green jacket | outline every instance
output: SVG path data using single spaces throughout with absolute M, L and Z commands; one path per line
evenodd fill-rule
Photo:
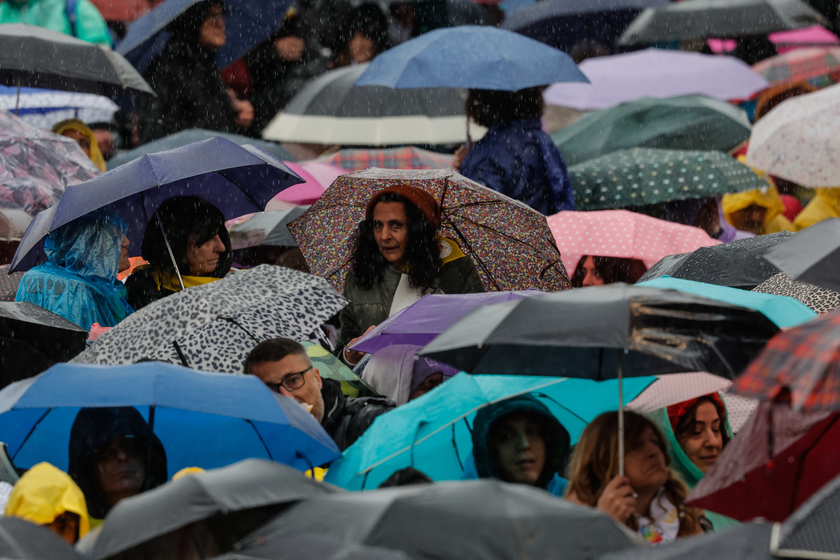
M 66 0 L 5 0 L 0 5 L 0 24 L 8 24 L 21 23 L 50 29 L 59 32 L 72 35 L 72 29 L 66 14 Z M 76 37 L 87 42 L 111 46 L 111 41 L 106 22 L 96 7 L 88 0 L 79 0 L 78 5 L 75 12 L 77 16 L 76 29 Z
M 356 285 L 355 277 L 352 271 L 348 273 L 345 283 L 344 295 L 350 302 L 340 313 L 341 328 L 336 350 L 340 353 L 350 340 L 361 335 L 370 326 L 377 325 L 388 318 L 393 299 L 399 283 L 401 274 L 397 268 L 389 264 L 383 272 L 383 281 L 375 285 L 370 290 L 363 290 Z M 484 288 L 474 265 L 469 257 L 463 257 L 444 264 L 441 269 L 441 274 L 437 285 L 444 294 L 460 294 L 484 292 Z

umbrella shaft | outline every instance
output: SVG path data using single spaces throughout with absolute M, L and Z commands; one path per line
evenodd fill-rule
M 15 104 L 15 115 L 18 116 L 19 112 L 19 102 L 20 98 L 21 82 L 21 78 L 22 77 L 18 76 L 17 81 L 16 106 Z
M 619 475 L 623 477 L 625 473 L 624 462 L 624 417 L 622 377 L 623 377 L 622 358 L 622 350 L 619 350 L 618 371 L 618 392 L 619 398 L 618 421 L 618 444 L 619 466 Z

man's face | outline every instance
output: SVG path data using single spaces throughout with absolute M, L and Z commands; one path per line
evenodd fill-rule
M 495 460 L 504 481 L 532 485 L 536 484 L 545 466 L 546 454 L 546 448 L 542 425 L 534 415 L 523 413 L 514 413 L 497 421 L 493 427 L 490 438 L 491 455 Z
M 211 8 L 210 12 L 202 24 L 199 30 L 199 44 L 206 49 L 215 52 L 226 44 L 225 28 L 225 23 L 222 14 L 223 9 L 221 5 L 216 5 Z
M 743 209 L 732 213 L 731 216 L 734 226 L 738 229 L 760 235 L 762 230 L 767 211 L 765 207 L 753 204 Z
M 278 361 L 260 363 L 251 366 L 251 373 L 255 375 L 271 388 L 283 395 L 294 399 L 298 402 L 307 405 L 315 419 L 321 422 L 324 415 L 324 403 L 321 393 L 322 381 L 318 370 L 310 367 L 301 356 L 292 354 Z M 304 383 L 296 389 L 290 390 L 280 384 L 291 385 L 300 374 Z
M 373 222 L 374 238 L 381 253 L 388 262 L 397 265 L 404 265 L 406 247 L 408 242 L 408 220 L 403 202 L 380 202 L 375 205 L 372 218 Z
M 94 451 L 94 467 L 97 480 L 106 504 L 112 506 L 122 499 L 138 494 L 142 489 L 143 482 L 145 478 L 145 459 L 148 446 L 144 440 L 135 438 L 115 438 L 110 443 Z

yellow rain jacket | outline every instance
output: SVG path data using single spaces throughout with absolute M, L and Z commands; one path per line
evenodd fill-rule
M 70 119 L 58 123 L 53 127 L 52 131 L 57 134 L 61 135 L 68 130 L 74 130 L 86 136 L 90 143 L 90 160 L 103 172 L 107 170 L 106 163 L 97 142 L 93 131 L 84 123 L 77 119 Z
M 42 462 L 29 469 L 14 486 L 5 510 L 4 515 L 18 517 L 40 525 L 51 524 L 61 513 L 70 512 L 79 515 L 79 539 L 83 538 L 90 530 L 90 526 L 84 494 L 69 475 L 46 462 Z
M 721 206 L 727 221 L 734 226 L 732 214 L 754 204 L 766 208 L 767 211 L 761 231 L 762 235 L 786 231 L 795 231 L 794 225 L 783 215 L 785 208 L 781 199 L 775 187 L 768 185 L 767 189 L 760 189 L 738 193 L 724 195 L 721 202 Z
M 828 218 L 840 218 L 840 188 L 818 188 L 814 197 L 796 217 L 794 221 L 794 225 L 798 231 L 803 229 Z

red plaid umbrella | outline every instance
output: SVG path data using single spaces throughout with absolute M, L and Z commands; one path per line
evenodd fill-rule
M 374 194 L 387 187 L 398 184 L 407 184 L 430 192 L 442 206 L 442 221 L 439 234 L 456 242 L 473 261 L 487 291 L 538 289 L 544 291 L 558 291 L 572 287 L 545 217 L 531 208 L 472 181 L 451 170 L 391 170 L 372 168 L 340 176 L 308 211 L 287 226 L 298 243 L 312 273 L 325 278 L 342 292 L 351 260 L 353 239 L 359 222 L 364 219 L 366 204 Z
M 772 399 L 780 396 L 785 389 L 790 390 L 790 401 L 796 411 L 819 411 L 840 410 L 840 311 L 834 311 L 809 322 L 774 336 L 764 349 L 752 362 L 736 382 L 733 391 L 744 396 L 761 399 Z
M 753 65 L 753 69 L 764 77 L 774 85 L 792 83 L 802 81 L 810 81 L 818 87 L 823 87 L 837 82 L 840 77 L 840 47 L 827 47 L 796 49 L 781 55 L 765 59 Z
M 409 146 L 400 148 L 378 149 L 344 149 L 328 156 L 321 157 L 318 161 L 353 171 L 374 167 L 390 169 L 452 169 L 452 156 L 433 152 Z

